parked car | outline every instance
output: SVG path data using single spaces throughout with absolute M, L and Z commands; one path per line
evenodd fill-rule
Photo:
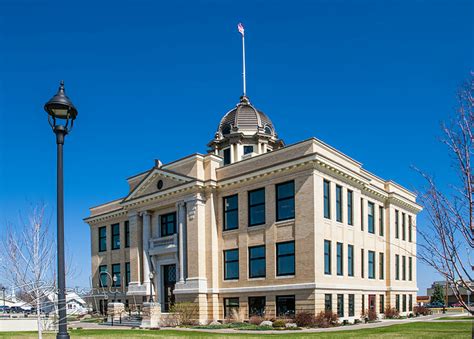
M 446 306 L 443 303 L 439 302 L 432 302 L 426 305 L 429 308 L 442 308 Z
M 3 313 L 10 313 L 10 307 L 8 306 L 2 306 L 4 305 L 0 306 L 0 312 Z

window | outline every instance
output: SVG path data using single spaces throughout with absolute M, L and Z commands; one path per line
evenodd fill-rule
M 326 180 L 323 181 L 324 199 L 324 217 L 328 219 L 330 219 L 330 212 L 331 214 L 330 205 L 330 182 Z
M 239 250 L 237 249 L 233 249 L 231 250 L 225 250 L 224 253 L 224 280 L 239 279 Z
M 364 229 L 364 201 L 361 197 L 360 204 L 360 210 L 361 226 L 361 231 L 365 230 Z
M 295 204 L 294 197 L 295 199 L 294 186 L 294 181 L 278 184 L 276 186 L 276 195 L 277 221 L 293 219 L 295 215 Z
M 349 317 L 354 316 L 355 314 L 355 298 L 354 294 L 349 294 L 348 297 L 348 307 Z
M 295 315 L 295 296 L 293 295 L 291 296 L 277 296 L 276 299 L 277 316 L 282 317 L 291 317 Z
M 406 280 L 406 256 L 402 256 L 402 280 Z
M 399 256 L 397 253 L 395 256 L 395 279 L 398 280 L 399 280 L 400 276 L 399 275 Z
M 244 148 L 244 155 L 248 154 L 253 153 L 254 147 L 251 145 L 245 145 Z
M 265 313 L 265 301 L 266 303 L 265 297 L 249 297 L 248 300 L 249 313 L 249 317 L 256 316 L 263 316 Z
M 379 255 L 379 279 L 384 279 L 384 253 L 380 252 Z
M 125 247 L 128 248 L 130 247 L 130 236 L 129 225 L 129 221 L 127 220 L 124 225 L 125 243 Z
M 266 273 L 265 247 L 266 246 L 257 246 L 253 247 L 249 247 L 249 278 L 254 278 L 265 277 Z
M 412 257 L 409 257 L 409 281 L 412 281 Z
M 384 236 L 384 210 L 383 206 L 379 206 L 379 234 L 380 236 Z
M 343 275 L 343 244 L 341 243 L 337 243 L 337 275 Z
M 337 311 L 338 317 L 344 317 L 344 295 L 342 294 L 337 294 Z
M 402 240 L 406 240 L 406 217 L 405 213 L 402 213 Z
M 331 274 L 331 241 L 328 240 L 324 240 L 324 270 L 325 274 Z
M 348 276 L 354 276 L 354 246 L 352 245 L 348 245 Z
M 289 242 L 277 243 L 277 276 L 291 275 L 295 275 L 295 244 L 294 240 Z
M 120 268 L 120 264 L 113 264 L 112 267 L 112 277 L 113 281 L 112 286 L 115 287 L 120 287 L 121 285 L 121 277 Z M 115 280 L 114 282 L 114 278 L 116 278 Z
M 100 266 L 99 267 L 99 281 L 100 287 L 108 287 L 107 281 L 108 283 L 107 265 L 102 265 Z
M 113 224 L 112 226 L 111 224 L 112 231 L 111 246 L 112 250 L 119 249 L 120 249 L 120 225 L 118 224 Z
M 224 165 L 227 165 L 231 163 L 231 149 L 229 148 L 223 150 L 223 155 Z
M 239 298 L 224 298 L 224 317 L 227 318 L 231 317 L 236 311 L 238 314 L 239 306 Z
M 408 234 L 409 242 L 412 242 L 412 218 L 409 214 L 408 219 Z
M 409 297 L 408 306 L 410 312 L 413 311 L 413 297 L 410 293 Z
M 365 296 L 363 293 L 361 296 L 361 301 L 362 311 L 364 314 L 365 310 Z
M 236 193 L 235 195 L 224 197 L 223 202 L 224 200 L 224 230 L 230 230 L 237 229 L 238 227 L 238 196 Z
M 325 294 L 325 311 L 331 311 L 332 313 L 332 294 Z
M 130 282 L 130 262 L 126 262 L 125 265 L 125 285 L 128 286 Z
M 407 299 L 405 294 L 403 295 L 402 296 L 402 312 L 406 312 L 407 308 Z
M 399 211 L 397 210 L 395 210 L 395 238 L 399 238 Z
M 343 213 L 342 208 L 342 187 L 338 185 L 336 185 L 336 221 L 341 222 L 342 222 L 342 217 Z
M 400 295 L 398 294 L 396 294 L 396 310 L 400 312 Z
M 364 253 L 364 249 L 361 249 L 361 278 L 364 278 L 365 272 L 365 268 L 364 261 L 365 263 Z
M 103 227 L 99 227 L 98 231 L 99 237 L 99 252 L 102 252 L 107 250 L 106 241 L 106 228 L 104 225 Z
M 380 302 L 379 308 L 379 312 L 380 314 L 384 314 L 385 308 L 384 301 L 384 297 L 386 297 L 382 294 L 380 295 L 379 296 L 379 304 Z
M 174 211 L 173 213 L 169 213 L 167 214 L 161 215 L 161 223 L 160 221 L 161 227 L 161 237 L 172 235 L 176 233 L 176 214 Z
M 258 225 L 265 224 L 265 188 L 261 188 L 248 193 L 248 218 L 249 226 L 253 226 Z
M 348 225 L 353 225 L 353 191 L 349 190 L 347 192 L 347 216 L 348 220 L 347 221 Z
M 371 279 L 375 279 L 375 252 L 373 251 L 368 251 L 368 270 L 369 268 L 368 274 L 368 278 Z
M 373 234 L 375 233 L 374 220 L 375 207 L 374 203 L 370 202 L 368 202 L 368 232 Z

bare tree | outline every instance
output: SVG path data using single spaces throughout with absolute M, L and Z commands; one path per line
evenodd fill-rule
M 45 205 L 33 207 L 26 221 L 22 220 L 21 227 L 15 228 L 9 225 L 8 229 L 4 236 L 4 250 L 0 255 L 0 268 L 4 272 L 3 276 L 12 284 L 18 288 L 21 295 L 29 302 L 36 306 L 36 311 L 38 330 L 38 337 L 42 339 L 41 303 L 48 293 L 54 292 L 54 263 L 55 259 L 54 242 L 49 232 L 48 224 L 45 220 Z
M 452 168 L 457 177 L 456 183 L 452 183 L 447 191 L 441 189 L 432 176 L 419 171 L 426 181 L 426 188 L 420 196 L 429 220 L 429 224 L 422 228 L 418 228 L 418 233 L 422 236 L 418 256 L 421 260 L 433 268 L 443 276 L 452 289 L 454 294 L 461 305 L 472 314 L 474 314 L 462 297 L 463 291 L 473 292 L 472 279 L 473 264 L 471 257 L 474 246 L 474 181 L 471 164 L 473 153 L 474 99 L 474 76 L 472 72 L 470 78 L 461 88 L 458 95 L 459 105 L 456 116 L 449 125 L 443 124 L 442 129 L 444 135 L 441 142 L 447 146 L 452 162 Z

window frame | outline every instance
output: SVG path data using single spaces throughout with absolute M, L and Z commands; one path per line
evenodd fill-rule
M 238 193 L 223 197 L 223 231 L 228 231 L 232 230 L 239 229 L 239 198 Z M 228 227 L 227 214 L 231 212 L 236 212 L 236 218 L 237 218 L 236 222 L 236 226 L 231 228 Z M 227 205 L 226 200 L 235 198 L 237 202 L 236 206 L 235 208 L 227 209 Z
M 296 313 L 296 300 L 295 295 L 277 295 L 275 299 L 276 311 L 277 317 L 286 316 L 294 316 Z M 279 302 L 280 304 L 282 299 L 291 300 L 292 298 L 293 302 L 293 311 L 289 313 L 288 314 L 288 310 L 286 313 L 281 313 L 280 311 L 280 307 Z
M 397 210 L 395 210 L 395 238 L 398 239 L 399 239 L 399 211 Z
M 254 246 L 248 247 L 248 274 L 250 279 L 257 278 L 265 278 L 266 276 L 266 246 L 264 245 L 257 245 L 259 246 Z M 252 275 L 252 262 L 255 261 L 261 261 L 263 258 L 263 264 L 264 270 L 263 275 Z M 252 258 L 252 250 L 259 249 L 259 248 L 263 248 L 263 257 L 260 257 Z
M 224 271 L 224 280 L 239 280 L 240 274 L 239 270 L 240 272 L 239 255 L 240 257 L 239 251 L 240 253 L 239 248 L 233 248 L 235 249 L 231 249 L 223 250 Z M 234 276 L 229 278 L 227 276 L 228 271 L 227 266 L 227 264 L 231 264 L 233 263 L 237 263 L 237 275 L 235 278 Z M 226 258 L 226 254 L 234 251 L 238 252 L 237 253 L 237 259 L 231 260 L 227 260 Z
M 101 265 L 98 267 L 99 277 L 99 287 L 103 288 L 104 287 L 108 287 L 108 266 L 106 265 Z M 103 276 L 105 276 L 105 284 L 103 284 L 102 277 Z M 105 270 L 102 270 L 102 268 L 105 268 Z
M 347 224 L 353 226 L 353 191 L 351 190 L 347 190 Z
M 364 200 L 362 197 L 360 200 L 360 215 L 361 227 L 361 231 L 364 231 Z
M 385 296 L 384 294 L 380 294 L 379 297 L 379 312 L 380 314 L 384 314 L 385 312 Z
M 404 254 L 402 257 L 402 280 L 405 281 L 406 281 L 406 257 Z
M 329 180 L 323 179 L 323 204 L 324 202 L 323 212 L 324 218 L 329 219 L 331 219 L 331 183 Z
M 348 262 L 347 267 L 348 265 L 348 275 L 349 277 L 353 277 L 354 275 L 354 245 L 350 244 L 348 244 L 347 257 Z
M 413 258 L 411 257 L 409 257 L 408 269 L 408 273 L 409 281 L 412 281 L 413 275 L 412 273 L 413 269 Z
M 125 248 L 129 248 L 130 246 L 130 231 L 129 220 L 126 220 L 124 223 L 124 230 L 125 242 L 124 246 Z
M 384 236 L 384 208 L 383 206 L 379 206 L 379 236 Z
M 262 316 L 265 314 L 266 304 L 266 297 L 264 296 L 249 296 L 248 299 L 248 312 L 249 318 L 253 316 Z M 261 313 L 257 312 L 251 312 L 251 299 L 254 300 L 258 300 L 262 301 L 263 299 L 263 310 L 261 310 Z
M 120 236 L 120 223 L 116 223 L 111 225 L 111 250 L 116 250 L 120 249 L 121 245 Z M 116 241 L 117 239 L 118 237 L 118 241 Z
M 353 294 L 349 294 L 348 297 L 348 316 L 351 317 L 355 315 L 355 295 Z
M 361 278 L 365 278 L 365 253 L 364 249 L 361 249 Z
M 326 295 L 325 293 L 325 300 L 324 298 L 325 304 L 324 303 L 325 311 L 331 311 L 331 313 L 333 308 L 332 303 L 332 294 L 327 293 Z M 329 308 L 327 307 L 329 304 Z
M 342 223 L 343 221 L 343 199 L 342 194 L 343 196 L 343 190 L 342 186 L 338 185 L 336 185 L 336 221 Z
M 98 245 L 99 247 L 98 252 L 103 252 L 107 251 L 107 226 L 102 226 L 98 228 L 98 238 L 99 242 Z M 104 234 L 103 236 L 100 232 L 104 230 Z M 104 245 L 103 247 L 102 249 L 102 245 Z M 104 242 L 101 241 L 103 240 Z
M 399 254 L 395 254 L 395 280 L 400 280 L 400 263 Z
M 276 243 L 276 275 L 279 276 L 294 276 L 296 273 L 296 244 L 294 240 L 290 241 L 288 241 Z M 292 256 L 293 258 L 293 269 L 292 273 L 281 273 L 278 265 L 280 257 L 290 257 Z M 293 245 L 293 253 L 291 254 L 279 254 L 279 247 L 286 244 L 290 244 L 291 242 Z
M 114 263 L 116 264 L 112 264 L 111 277 L 112 275 L 112 287 L 121 287 L 121 267 L 120 263 Z M 116 276 L 117 276 L 117 282 L 113 281 L 113 277 Z M 115 271 L 115 268 L 118 267 L 118 271 Z
M 172 212 L 163 214 L 160 215 L 160 237 L 165 237 L 173 235 L 177 233 L 177 215 L 176 211 Z M 170 233 L 168 228 L 171 223 L 172 225 L 173 229 Z M 171 222 L 168 219 L 169 216 L 173 216 L 173 218 Z
M 412 242 L 412 216 L 410 215 L 408 215 L 408 241 L 411 242 Z
M 248 192 L 248 207 L 247 211 L 248 215 L 248 226 L 251 227 L 260 225 L 264 225 L 266 222 L 266 192 L 265 187 L 264 187 L 249 191 Z M 263 206 L 263 221 L 261 222 L 256 223 L 252 223 L 251 218 L 252 220 L 252 209 L 253 209 L 260 206 Z M 263 191 L 263 202 L 256 203 L 252 204 L 251 201 L 251 195 L 261 191 Z
M 368 233 L 373 234 L 375 234 L 375 204 L 372 202 L 368 201 L 367 215 L 368 219 Z
M 379 279 L 382 280 L 383 280 L 385 275 L 384 268 L 384 254 L 383 252 L 379 252 Z
M 337 294 L 337 313 L 338 317 L 343 318 L 344 316 L 344 294 Z
M 224 318 L 227 318 L 231 316 L 232 315 L 227 313 L 231 313 L 231 309 L 234 308 L 240 309 L 240 301 L 239 297 L 232 297 L 230 298 L 223 298 L 224 310 Z M 235 302 L 236 300 L 237 302 L 237 306 L 233 305 L 230 305 L 230 302 L 231 300 Z M 226 304 L 229 300 L 229 305 Z
M 223 164 L 224 166 L 232 163 L 231 154 L 231 148 L 229 147 L 222 150 L 223 154 L 222 152 Z
M 368 279 L 375 279 L 376 275 L 376 264 L 375 251 L 368 250 L 368 269 L 369 267 L 368 274 Z M 371 256 L 372 258 L 372 263 L 371 260 Z M 372 269 L 372 273 L 371 271 Z
M 276 221 L 292 220 L 295 219 L 295 213 L 296 215 L 295 206 L 295 198 L 296 194 L 295 189 L 295 182 L 294 180 L 290 180 L 285 182 L 279 183 L 275 185 L 275 192 L 276 214 Z M 281 212 L 280 211 L 279 204 L 284 201 L 292 201 L 293 209 L 293 215 L 288 217 L 283 218 L 280 216 Z M 292 192 L 292 196 L 284 197 L 283 198 L 279 197 L 279 190 L 278 188 L 288 184 L 292 184 L 293 188 Z
M 402 240 L 406 241 L 406 213 L 402 212 Z
M 332 263 L 331 256 L 332 244 L 330 240 L 324 240 L 324 273 L 327 275 L 331 275 L 332 273 L 332 271 L 331 267 Z M 328 263 L 326 266 L 326 257 L 328 259 Z M 326 245 L 328 245 L 328 248 L 327 247 Z
M 129 286 L 131 277 L 131 271 L 130 262 L 126 262 L 125 265 L 125 286 Z
M 344 253 L 343 248 L 343 243 L 337 242 L 336 245 L 336 272 L 337 276 L 343 276 L 344 267 L 343 260 Z

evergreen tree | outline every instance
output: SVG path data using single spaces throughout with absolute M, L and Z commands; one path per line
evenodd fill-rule
M 445 303 L 444 290 L 443 286 L 439 284 L 435 284 L 433 294 L 431 298 L 431 302 L 439 302 L 443 304 Z

